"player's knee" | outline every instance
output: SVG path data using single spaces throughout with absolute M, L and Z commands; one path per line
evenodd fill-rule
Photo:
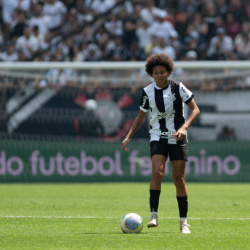
M 153 171 L 152 176 L 153 179 L 157 181 L 162 181 L 164 174 L 163 170 L 156 170 L 158 171 Z
M 173 179 L 174 182 L 176 187 L 183 188 L 185 187 L 185 176 L 175 176 Z

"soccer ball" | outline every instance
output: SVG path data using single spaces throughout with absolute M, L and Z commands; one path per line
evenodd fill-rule
M 95 111 L 96 110 L 98 106 L 96 101 L 94 99 L 90 99 L 86 101 L 84 106 L 86 110 L 91 111 Z
M 125 233 L 140 233 L 143 228 L 143 223 L 142 219 L 138 214 L 134 213 L 131 213 L 127 214 L 121 219 L 120 224 L 121 230 Z

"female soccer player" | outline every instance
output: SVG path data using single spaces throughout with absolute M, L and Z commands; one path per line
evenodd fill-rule
M 151 55 L 146 61 L 145 69 L 148 75 L 155 81 L 143 89 L 140 104 L 140 110 L 121 146 L 122 150 L 127 151 L 130 149 L 126 147 L 128 145 L 132 137 L 141 126 L 145 119 L 147 112 L 151 110 L 150 127 L 150 148 L 152 160 L 152 176 L 150 186 L 150 201 L 151 217 L 147 227 L 158 227 L 158 214 L 157 216 L 162 181 L 165 169 L 165 162 L 169 156 L 172 167 L 172 176 L 175 186 L 180 218 L 180 231 L 183 233 L 190 233 L 189 226 L 187 223 L 188 201 L 188 194 L 185 179 L 185 164 L 188 159 L 187 138 L 187 129 L 198 116 L 200 112 L 193 98 L 193 93 L 184 86 L 183 83 L 174 81 L 168 79 L 174 69 L 174 64 L 172 59 L 166 54 L 161 53 Z M 187 105 L 191 112 L 185 121 L 183 109 L 184 103 Z

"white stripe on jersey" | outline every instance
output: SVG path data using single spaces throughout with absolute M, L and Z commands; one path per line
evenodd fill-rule
M 176 132 L 175 124 L 176 125 L 174 119 L 176 115 L 174 108 L 174 103 L 178 97 L 171 91 L 171 84 L 169 84 L 167 88 L 162 91 L 165 109 L 164 113 L 159 111 L 156 105 L 155 96 L 155 88 L 161 90 L 154 81 L 153 83 L 144 88 L 143 94 L 140 105 L 140 110 L 147 112 L 151 110 L 150 124 L 151 128 L 149 132 L 150 132 L 150 141 L 157 140 L 158 142 L 161 133 L 159 119 L 165 118 L 165 123 L 166 127 L 169 132 Z M 189 90 L 181 83 L 179 83 L 179 93 L 181 100 L 181 108 L 180 106 L 181 114 L 184 120 L 184 103 L 192 99 L 193 93 Z

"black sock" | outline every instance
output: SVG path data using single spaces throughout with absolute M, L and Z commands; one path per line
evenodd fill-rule
M 158 190 L 150 190 L 150 206 L 151 212 L 157 212 L 158 210 L 159 201 L 160 193 L 162 191 Z
M 179 209 L 179 213 L 180 217 L 185 217 L 185 218 L 187 217 L 188 207 L 188 196 L 184 196 L 186 197 L 177 197 L 178 205 Z

